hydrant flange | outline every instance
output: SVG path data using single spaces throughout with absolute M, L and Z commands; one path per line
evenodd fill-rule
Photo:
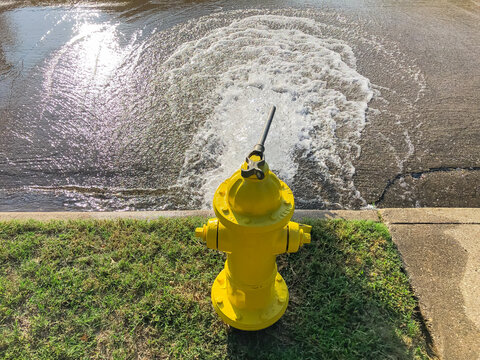
M 266 307 L 257 309 L 243 308 L 238 307 L 232 302 L 229 299 L 227 287 L 226 270 L 224 269 L 218 275 L 212 287 L 211 296 L 213 306 L 216 312 L 222 319 L 226 323 L 238 329 L 243 330 L 252 331 L 267 328 L 279 320 L 285 312 L 289 301 L 289 295 L 287 286 L 282 276 L 277 272 L 270 303 Z M 236 296 L 241 298 L 246 295 L 240 292 Z

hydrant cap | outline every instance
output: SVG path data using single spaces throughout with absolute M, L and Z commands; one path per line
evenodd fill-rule
M 263 230 L 268 231 L 288 223 L 294 212 L 294 200 L 292 192 L 286 184 L 277 178 L 275 174 L 269 170 L 267 162 L 262 167 L 265 177 L 260 180 L 254 175 L 247 178 L 242 177 L 241 173 L 241 169 L 237 171 L 228 179 L 221 184 L 215 193 L 213 201 L 213 207 L 216 214 L 220 221 L 226 226 L 240 226 L 247 229 Z M 248 164 L 244 163 L 241 168 L 245 168 Z

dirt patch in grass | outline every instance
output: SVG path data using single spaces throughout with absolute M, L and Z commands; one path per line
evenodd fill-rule
M 286 314 L 276 325 L 259 332 L 242 332 L 224 325 L 213 311 L 210 301 L 210 286 L 223 265 L 224 255 L 206 248 L 193 234 L 195 228 L 206 220 L 198 218 L 181 219 L 48 222 L 0 222 L 0 357 L 7 359 L 77 359 L 81 358 L 156 359 L 172 358 L 205 359 L 428 359 L 429 350 L 415 315 L 416 302 L 410 290 L 408 280 L 401 268 L 401 263 L 385 225 L 373 222 L 313 221 L 312 242 L 297 253 L 278 257 L 279 269 L 289 286 L 291 298 Z

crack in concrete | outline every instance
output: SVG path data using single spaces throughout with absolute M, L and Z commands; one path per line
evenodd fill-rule
M 430 168 L 425 170 L 419 171 L 414 171 L 403 173 L 398 174 L 393 178 L 388 180 L 386 185 L 378 199 L 374 204 L 378 205 L 383 201 L 387 191 L 400 179 L 405 178 L 409 176 L 415 179 L 419 179 L 422 175 L 432 173 L 441 172 L 464 171 L 480 171 L 480 166 L 464 167 L 448 167 L 440 167 Z

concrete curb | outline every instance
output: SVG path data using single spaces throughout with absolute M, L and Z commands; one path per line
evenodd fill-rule
M 401 224 L 446 224 L 480 224 L 480 208 L 387 208 L 374 210 L 296 210 L 293 216 L 293 220 L 299 220 L 305 218 L 326 219 L 364 220 L 383 221 L 388 225 Z M 138 219 L 154 219 L 160 217 L 182 217 L 193 216 L 210 217 L 214 216 L 213 210 L 177 210 L 175 211 L 129 211 L 107 212 L 0 212 L 0 221 L 19 220 L 27 220 L 31 219 L 40 221 L 59 220 L 92 219 L 96 219 L 101 220 L 123 218 Z
M 61 220 L 90 219 L 104 220 L 111 219 L 119 219 L 123 218 L 149 220 L 161 217 L 183 217 L 192 216 L 211 217 L 216 216 L 212 210 L 187 210 L 183 211 L 139 211 L 117 212 L 0 212 L 0 221 L 19 220 L 23 221 L 31 219 L 40 221 Z M 294 220 L 299 220 L 304 218 L 327 219 L 364 220 L 380 221 L 377 210 L 362 210 L 358 211 L 348 210 L 337 210 L 333 211 L 327 210 L 296 210 L 293 217 Z

